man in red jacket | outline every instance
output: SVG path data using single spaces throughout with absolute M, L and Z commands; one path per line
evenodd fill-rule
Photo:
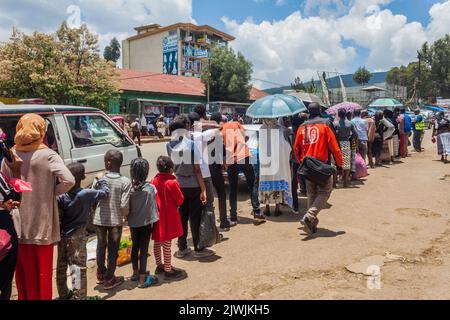
M 333 155 L 337 167 L 340 171 L 343 164 L 342 154 L 334 133 L 330 126 L 330 123 L 328 119 L 321 118 L 321 107 L 316 103 L 311 103 L 308 107 L 310 116 L 309 120 L 302 124 L 298 130 L 294 147 L 295 157 L 300 164 L 306 156 L 312 157 L 329 164 L 331 162 L 330 153 Z M 317 215 L 325 206 L 331 194 L 333 187 L 333 177 L 330 176 L 328 183 L 323 187 L 307 180 L 306 185 L 308 200 L 308 210 L 301 222 L 306 232 L 312 234 L 317 232 L 317 226 L 319 222 Z

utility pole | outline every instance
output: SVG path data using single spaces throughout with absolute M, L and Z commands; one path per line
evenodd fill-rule
M 422 95 L 421 94 L 421 82 L 422 84 L 421 77 L 421 64 L 422 56 L 420 52 L 421 51 L 417 51 L 418 55 L 418 88 L 417 101 L 417 105 L 419 105 L 419 102 Z
M 208 66 L 207 83 L 207 106 L 206 108 L 209 112 L 210 108 L 210 83 L 211 77 L 210 64 L 210 60 L 209 56 L 207 62 Z

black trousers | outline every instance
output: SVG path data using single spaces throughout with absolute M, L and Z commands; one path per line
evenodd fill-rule
M 184 202 L 180 208 L 180 212 L 183 230 L 183 235 L 178 238 L 178 246 L 179 250 L 185 250 L 188 246 L 187 242 L 188 226 L 189 221 L 194 247 L 195 251 L 200 251 L 205 248 L 198 248 L 199 238 L 199 230 L 203 205 L 200 200 L 201 190 L 200 188 L 180 188 L 184 196 Z
M 136 228 L 130 228 L 132 241 L 132 245 L 131 258 L 134 272 L 138 270 L 140 275 L 145 275 L 147 271 L 147 261 L 149 246 L 152 230 L 152 225 L 145 226 Z
M 304 193 L 306 193 L 306 181 L 304 177 L 299 175 L 298 173 L 299 167 L 300 169 L 300 164 L 293 162 L 293 170 L 292 187 L 293 205 L 293 209 L 296 211 L 300 210 L 299 209 L 298 194 L 298 185 L 300 182 L 300 191 Z
M 18 248 L 18 238 L 16 233 L 11 215 L 7 212 L 3 211 L 0 211 L 0 229 L 2 229 L 9 233 L 11 237 L 12 247 L 5 258 L 0 263 L 0 300 L 10 300 L 12 288 L 12 283 L 17 260 Z
M 109 280 L 113 278 L 117 265 L 118 251 L 120 246 L 120 242 L 122 233 L 122 227 L 111 227 L 97 226 L 97 263 L 98 273 L 104 275 L 106 280 Z M 108 252 L 107 263 L 107 267 L 105 266 L 106 248 Z
M 141 144 L 141 134 L 142 133 L 133 131 L 132 134 L 132 139 L 134 142 L 137 137 L 138 141 L 139 147 Z
M 218 164 L 213 164 L 209 166 L 211 174 L 212 181 L 218 197 L 219 206 L 220 224 L 220 228 L 228 228 L 230 225 L 227 216 L 226 194 L 225 183 L 222 170 L 222 165 Z
M 254 170 L 251 164 L 233 164 L 229 165 L 227 170 L 229 182 L 230 190 L 230 217 L 232 221 L 237 221 L 237 200 L 238 178 L 240 172 L 244 173 L 246 180 L 247 185 L 250 195 L 252 205 L 254 213 L 258 215 L 260 212 L 259 194 L 257 182 Z

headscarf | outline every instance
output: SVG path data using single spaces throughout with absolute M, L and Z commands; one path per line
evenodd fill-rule
M 41 149 L 44 149 L 48 147 L 44 144 L 44 139 L 46 131 L 46 123 L 44 119 L 39 115 L 30 113 L 25 115 L 21 117 L 16 127 L 16 134 L 14 140 L 15 144 L 14 149 L 18 151 L 25 152 L 29 152 Z

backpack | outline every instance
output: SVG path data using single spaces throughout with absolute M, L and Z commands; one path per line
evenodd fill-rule
M 0 262 L 1 262 L 5 259 L 12 247 L 11 236 L 6 230 L 0 229 Z M 0 213 L 0 214 L 4 214 L 5 213 Z

